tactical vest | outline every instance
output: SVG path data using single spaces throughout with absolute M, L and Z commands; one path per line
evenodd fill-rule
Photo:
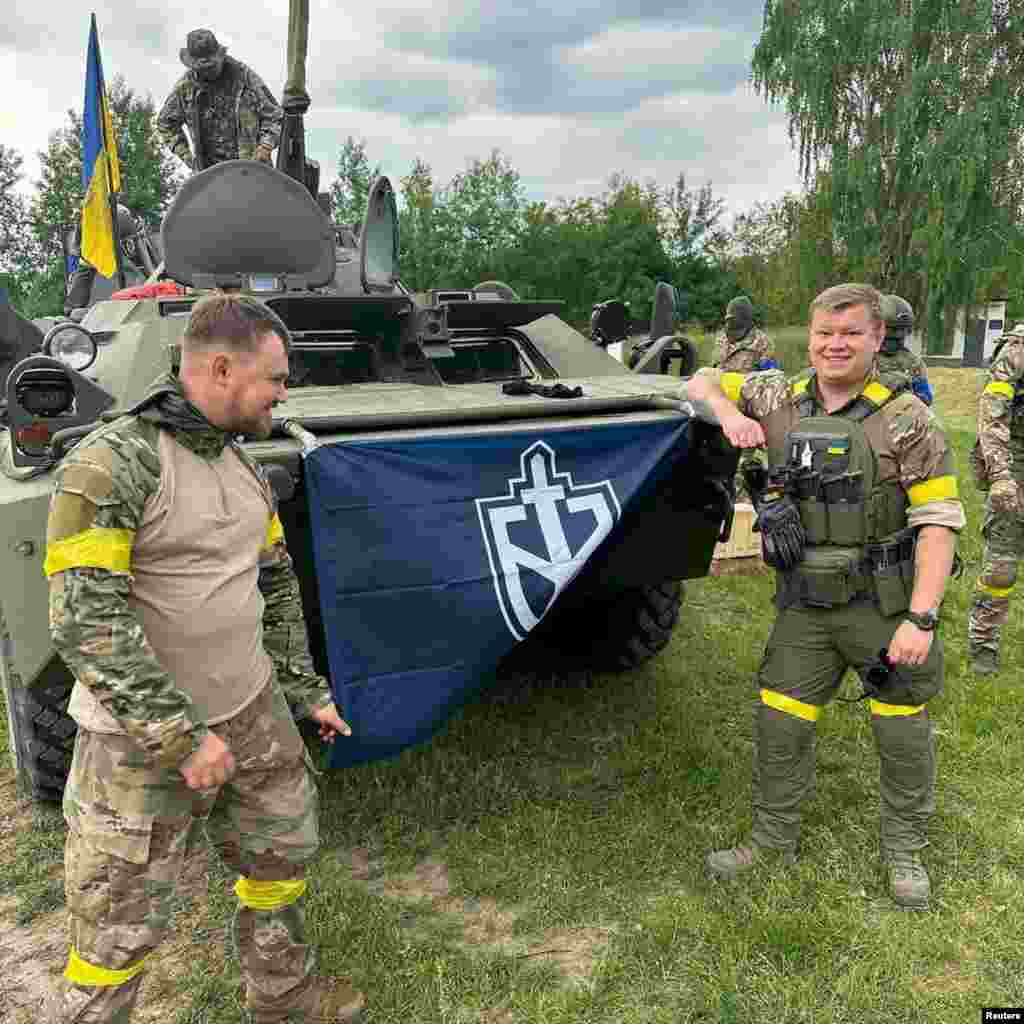
M 827 414 L 819 410 L 811 385 L 814 374 L 791 385 L 792 404 L 781 410 L 790 426 L 779 443 L 780 423 L 765 422 L 771 464 L 786 480 L 787 490 L 797 505 L 808 540 L 802 561 L 790 571 L 777 573 L 777 604 L 783 608 L 798 604 L 820 607 L 838 607 L 865 595 L 873 598 L 884 615 L 894 615 L 908 609 L 914 581 L 914 534 L 907 526 L 908 499 L 897 477 L 882 480 L 878 456 L 869 436 L 884 428 L 884 421 L 870 421 L 888 402 L 910 387 L 904 374 L 885 375 L 868 383 L 861 395 L 840 414 Z

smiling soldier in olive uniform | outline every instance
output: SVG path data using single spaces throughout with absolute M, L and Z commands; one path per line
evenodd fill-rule
M 934 736 L 925 704 L 942 689 L 942 653 L 935 630 L 940 602 L 953 564 L 956 532 L 965 525 L 950 448 L 932 412 L 909 391 L 907 376 L 879 377 L 874 362 L 882 340 L 881 295 L 869 285 L 851 284 L 828 289 L 812 302 L 809 350 L 812 373 L 788 381 L 778 369 L 744 375 L 702 370 L 685 385 L 688 399 L 708 401 L 729 440 L 741 449 L 766 446 L 770 473 L 754 490 L 765 561 L 777 568 L 777 616 L 758 675 L 752 836 L 743 844 L 709 854 L 708 867 L 716 877 L 735 877 L 772 851 L 793 857 L 800 833 L 800 805 L 813 786 L 815 724 L 850 666 L 859 673 L 870 696 L 871 721 L 880 758 L 881 846 L 893 899 L 905 907 L 927 908 L 931 886 L 918 852 L 927 845 L 926 825 L 934 809 L 935 763 Z
M 285 398 L 290 335 L 275 314 L 252 299 L 214 294 L 195 304 L 183 340 L 180 374 L 167 374 L 135 408 L 89 435 L 60 463 L 50 512 L 45 569 L 50 581 L 50 629 L 57 649 L 76 677 L 68 712 L 80 726 L 63 806 L 68 826 L 65 882 L 72 946 L 64 977 L 42 1013 L 45 1024 L 128 1024 L 146 960 L 167 933 L 176 883 L 183 865 L 193 818 L 204 819 L 210 840 L 226 864 L 238 873 L 235 931 L 246 1000 L 254 1024 L 358 1020 L 363 999 L 348 986 L 315 977 L 301 909 L 306 867 L 318 848 L 317 793 L 293 716 L 315 720 L 325 741 L 349 733 L 310 657 L 298 586 L 270 488 L 262 472 L 235 440 L 240 433 L 259 439 L 270 435 L 272 406 Z

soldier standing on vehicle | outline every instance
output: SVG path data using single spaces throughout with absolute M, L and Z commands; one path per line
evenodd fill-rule
M 228 56 L 209 29 L 197 29 L 188 33 L 186 47 L 180 50 L 180 59 L 190 71 L 179 80 L 165 102 L 157 121 L 158 132 L 164 145 L 196 172 L 223 161 L 235 159 L 254 159 L 269 163 L 280 138 L 283 110 L 260 77 L 242 62 Z M 192 140 L 192 148 L 183 130 L 186 125 Z
M 716 354 L 714 367 L 725 372 L 747 372 L 778 367 L 773 344 L 766 332 L 753 326 L 753 306 L 748 296 L 738 296 L 729 302 L 726 308 L 724 328 L 715 338 Z
M 50 581 L 50 625 L 56 648 L 77 678 L 68 710 L 79 726 L 63 807 L 69 829 L 65 857 L 72 948 L 63 978 L 42 1014 L 46 1024 L 129 1021 L 146 959 L 165 936 L 193 817 L 205 819 L 207 835 L 226 864 L 239 873 L 234 927 L 247 1005 L 255 1024 L 359 1020 L 363 997 L 346 985 L 315 977 L 301 909 L 305 869 L 318 847 L 317 794 L 294 718 L 311 718 L 326 741 L 349 733 L 310 657 L 297 582 L 268 480 L 235 438 L 270 436 L 272 407 L 285 398 L 290 335 L 276 315 L 250 298 L 216 294 L 196 303 L 183 339 L 180 373 L 165 375 L 139 404 L 80 443 L 60 464 L 50 511 L 45 569 Z
M 998 672 L 1000 636 L 1008 617 L 1011 594 L 1017 578 L 1019 560 L 1024 556 L 1024 504 L 1020 485 L 1024 478 L 1024 324 L 1018 324 L 1013 330 L 999 339 L 979 403 L 976 451 L 971 456 L 981 483 L 989 488 L 982 531 L 985 543 L 981 572 L 978 577 L 968 621 L 969 660 L 972 669 L 977 675 Z
M 912 332 L 915 320 L 913 308 L 906 300 L 895 294 L 883 295 L 882 311 L 885 322 L 885 335 L 878 357 L 879 372 L 904 372 L 910 377 L 913 392 L 929 407 L 933 402 L 933 396 L 924 362 L 921 358 L 906 347 L 906 340 Z
M 745 449 L 766 445 L 769 474 L 753 487 L 765 561 L 777 569 L 777 616 L 758 675 L 752 834 L 744 844 L 710 853 L 706 864 L 716 877 L 734 878 L 771 852 L 793 858 L 800 834 L 800 803 L 813 786 L 815 726 L 823 707 L 835 696 L 848 666 L 855 668 L 864 684 L 880 761 L 881 847 L 893 900 L 909 908 L 927 908 L 931 884 L 918 852 L 927 845 L 926 825 L 934 809 L 935 740 L 925 704 L 942 689 L 942 653 L 935 631 L 940 604 L 953 562 L 956 534 L 965 524 L 949 444 L 930 410 L 911 393 L 905 375 L 879 376 L 873 364 L 882 340 L 881 295 L 868 284 L 845 284 L 824 291 L 811 303 L 809 352 L 812 373 L 788 380 L 779 370 L 744 375 L 703 369 L 685 385 L 688 399 L 708 401 L 732 444 Z

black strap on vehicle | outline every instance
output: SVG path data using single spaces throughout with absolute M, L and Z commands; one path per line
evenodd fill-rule
M 507 395 L 517 396 L 522 395 L 537 395 L 549 398 L 569 399 L 583 397 L 584 393 L 582 386 L 569 387 L 561 383 L 557 383 L 553 385 L 543 385 L 524 380 L 507 381 L 502 387 L 502 392 Z

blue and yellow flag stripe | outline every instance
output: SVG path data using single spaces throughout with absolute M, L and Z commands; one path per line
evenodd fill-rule
M 111 205 L 111 193 L 120 191 L 121 181 L 114 132 L 105 89 L 95 16 L 92 15 L 89 37 L 82 134 L 83 161 L 82 180 L 85 196 L 82 211 L 82 257 L 106 277 L 113 276 L 117 269 L 117 263 Z

